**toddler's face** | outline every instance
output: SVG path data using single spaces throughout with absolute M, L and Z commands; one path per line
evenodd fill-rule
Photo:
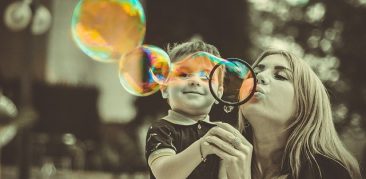
M 209 88 L 209 76 L 210 72 L 214 65 L 209 61 L 202 59 L 186 59 L 178 62 L 173 65 L 173 69 L 169 76 L 166 86 L 167 86 L 165 90 L 163 90 L 163 96 L 165 92 L 165 94 L 169 100 L 169 103 L 172 109 L 185 114 L 196 115 L 208 114 L 215 99 L 211 94 Z M 218 77 L 214 77 L 213 81 L 213 85 L 214 91 L 218 91 L 218 86 L 216 82 Z

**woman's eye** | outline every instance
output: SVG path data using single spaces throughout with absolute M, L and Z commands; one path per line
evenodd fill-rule
M 279 74 L 275 74 L 275 78 L 281 80 L 288 80 L 287 77 L 284 76 Z

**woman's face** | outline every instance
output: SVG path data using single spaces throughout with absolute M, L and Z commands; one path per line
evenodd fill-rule
M 288 61 L 285 57 L 279 54 L 273 54 L 266 57 L 253 68 L 257 76 L 258 82 L 255 94 L 249 101 L 240 107 L 242 113 L 249 122 L 253 125 L 257 124 L 261 125 L 265 123 L 268 124 L 288 125 L 290 119 L 292 118 L 295 111 L 295 104 L 296 106 L 294 95 L 293 74 Z

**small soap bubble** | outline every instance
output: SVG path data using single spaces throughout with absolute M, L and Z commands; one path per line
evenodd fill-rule
M 224 68 L 223 87 L 223 93 L 221 97 L 220 96 L 220 101 L 227 105 L 231 106 L 239 105 L 244 103 L 250 99 L 253 95 L 255 91 L 256 83 L 255 79 L 255 75 L 249 64 L 239 59 L 232 58 L 228 58 L 227 60 L 219 64 L 211 73 L 212 76 L 214 76 L 220 72 L 219 68 Z M 210 86 L 214 85 L 215 81 L 211 79 Z M 231 111 L 226 109 L 225 109 L 225 111 Z
M 169 75 L 170 65 L 170 60 L 168 54 L 163 50 L 155 46 L 149 45 L 144 45 L 137 48 L 129 53 L 120 60 L 119 67 L 119 77 L 121 85 L 130 93 L 137 96 L 147 96 L 152 94 L 156 92 L 159 88 L 160 84 L 164 83 Z

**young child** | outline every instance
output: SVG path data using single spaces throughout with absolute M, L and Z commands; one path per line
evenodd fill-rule
M 209 89 L 209 77 L 210 71 L 215 65 L 213 62 L 204 58 L 200 59 L 190 58 L 192 54 L 202 51 L 219 57 L 220 55 L 216 47 L 201 41 L 196 40 L 176 45 L 168 52 L 173 64 L 171 72 L 165 84 L 161 88 L 162 95 L 168 102 L 171 108 L 168 112 L 168 115 L 159 120 L 155 121 L 149 129 L 146 138 L 146 155 L 150 172 L 150 179 L 162 179 L 166 178 L 171 179 L 182 179 L 186 178 L 193 179 L 211 179 L 218 178 L 220 165 L 220 159 L 215 155 L 203 156 L 200 142 L 198 140 L 207 133 L 208 130 L 215 126 L 209 119 L 208 115 L 215 100 Z M 217 82 L 214 87 L 220 97 L 223 90 L 223 71 L 212 78 Z

